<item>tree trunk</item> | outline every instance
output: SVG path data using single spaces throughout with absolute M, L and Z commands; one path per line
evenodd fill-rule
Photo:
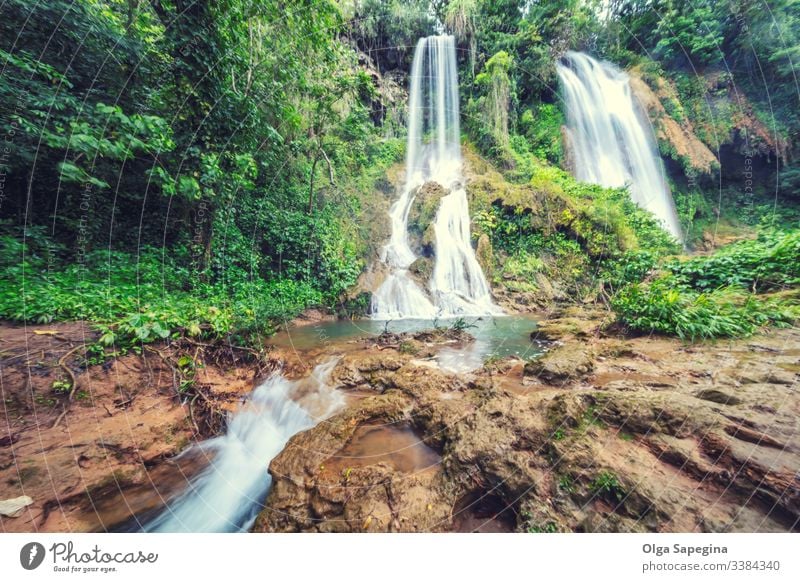
M 318 153 L 316 153 L 313 161 L 311 170 L 309 190 L 308 207 L 308 214 L 311 215 L 313 211 L 314 195 L 314 179 L 316 167 L 319 159 Z

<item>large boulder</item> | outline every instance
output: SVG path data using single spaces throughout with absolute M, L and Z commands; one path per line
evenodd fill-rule
M 409 211 L 408 224 L 408 230 L 412 245 L 419 254 L 428 257 L 433 256 L 435 245 L 434 223 L 441 199 L 448 194 L 447 189 L 435 182 L 427 182 L 418 188 L 414 194 L 414 200 Z
M 524 375 L 536 377 L 550 384 L 562 384 L 568 381 L 588 375 L 594 368 L 594 353 L 589 347 L 579 344 L 570 344 L 560 346 L 546 353 L 540 357 L 527 363 L 524 369 Z
M 434 266 L 434 262 L 432 258 L 423 256 L 416 259 L 409 267 L 408 271 L 422 289 L 427 288 L 428 282 L 432 277 Z

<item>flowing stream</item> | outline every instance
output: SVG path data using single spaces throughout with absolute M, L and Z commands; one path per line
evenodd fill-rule
M 557 71 L 561 82 L 566 109 L 569 144 L 574 157 L 574 172 L 577 179 L 609 187 L 629 186 L 631 197 L 634 202 L 657 217 L 667 231 L 681 242 L 683 237 L 673 200 L 665 179 L 662 163 L 657 151 L 653 132 L 632 94 L 628 75 L 612 64 L 598 61 L 584 53 L 567 52 L 557 65 Z
M 415 50 L 411 73 L 405 186 L 400 197 L 390 208 L 392 234 L 380 257 L 388 267 L 389 275 L 373 295 L 371 306 L 372 317 L 376 319 L 443 318 L 465 315 L 499 315 L 503 313 L 492 301 L 489 286 L 478 262 L 471 244 L 469 211 L 462 171 L 459 116 L 458 81 L 454 38 L 448 34 L 420 39 Z M 409 275 L 409 268 L 417 258 L 409 243 L 408 218 L 418 188 L 429 181 L 437 182 L 449 192 L 441 199 L 434 223 L 435 241 L 435 262 L 432 276 L 425 290 Z
M 262 506 L 271 484 L 271 477 L 267 470 L 270 461 L 281 451 L 292 436 L 315 425 L 344 406 L 344 397 L 327 383 L 338 358 L 331 358 L 316 367 L 309 377 L 292 382 L 277 373 L 254 390 L 245 404 L 233 415 L 225 434 L 192 447 L 201 447 L 211 460 L 208 466 L 188 484 L 186 491 L 169 503 L 159 515 L 142 526 L 143 531 L 174 532 L 228 532 L 249 530 Z

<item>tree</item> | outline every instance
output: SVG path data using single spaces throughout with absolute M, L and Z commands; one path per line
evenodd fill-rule
M 477 0 L 452 0 L 447 6 L 445 16 L 445 24 L 449 30 L 453 33 L 459 42 L 467 42 L 469 50 L 470 75 L 474 76 L 476 52 L 477 51 L 476 26 L 476 20 L 478 13 L 478 5 Z
M 512 63 L 512 59 L 509 54 L 504 51 L 500 51 L 491 57 L 487 62 L 483 72 L 476 77 L 476 84 L 484 87 L 486 91 L 485 108 L 487 119 L 492 129 L 492 134 L 499 145 L 504 147 L 508 145 L 509 139 L 509 112 L 511 85 L 509 73 Z
M 434 32 L 434 24 L 428 0 L 355 0 L 352 4 L 351 12 L 345 15 L 349 23 L 349 38 L 361 50 L 365 52 L 381 71 L 392 69 L 407 70 L 415 46 L 419 38 L 430 35 Z
M 666 61 L 685 62 L 688 58 L 696 65 L 703 66 L 724 58 L 722 51 L 723 33 L 722 22 L 716 12 L 718 4 L 711 3 L 706 0 L 697 0 L 690 3 L 669 1 L 666 3 L 656 30 L 659 40 L 656 46 L 656 51 Z

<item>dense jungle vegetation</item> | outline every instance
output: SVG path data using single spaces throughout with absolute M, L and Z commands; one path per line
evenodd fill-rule
M 547 229 L 531 217 L 526 201 L 473 207 L 473 234 L 489 236 L 497 264 L 523 282 L 540 274 L 565 283 L 568 298 L 608 302 L 622 326 L 692 339 L 744 335 L 766 325 L 790 325 L 797 317 L 800 247 L 800 91 L 794 66 L 800 63 L 800 2 L 796 0 L 717 2 L 660 0 L 554 1 L 506 0 L 217 0 L 52 0 L 45 2 L 6 0 L 0 8 L 0 170 L 0 317 L 17 321 L 91 320 L 102 330 L 101 344 L 122 347 L 183 334 L 250 343 L 309 306 L 321 306 L 345 314 L 363 312 L 366 299 L 348 294 L 380 244 L 369 231 L 371 201 L 390 167 L 404 159 L 404 85 L 417 38 L 441 32 L 453 33 L 458 41 L 463 140 L 500 171 L 505 189 L 523 186 L 560 202 L 558 218 Z M 569 174 L 555 64 L 565 50 L 584 50 L 633 71 L 657 94 L 663 113 L 715 154 L 716 163 L 705 169 L 659 133 L 659 142 L 687 238 L 687 250 L 704 251 L 689 258 L 625 193 L 578 183 Z M 712 252 L 726 236 L 733 244 Z

